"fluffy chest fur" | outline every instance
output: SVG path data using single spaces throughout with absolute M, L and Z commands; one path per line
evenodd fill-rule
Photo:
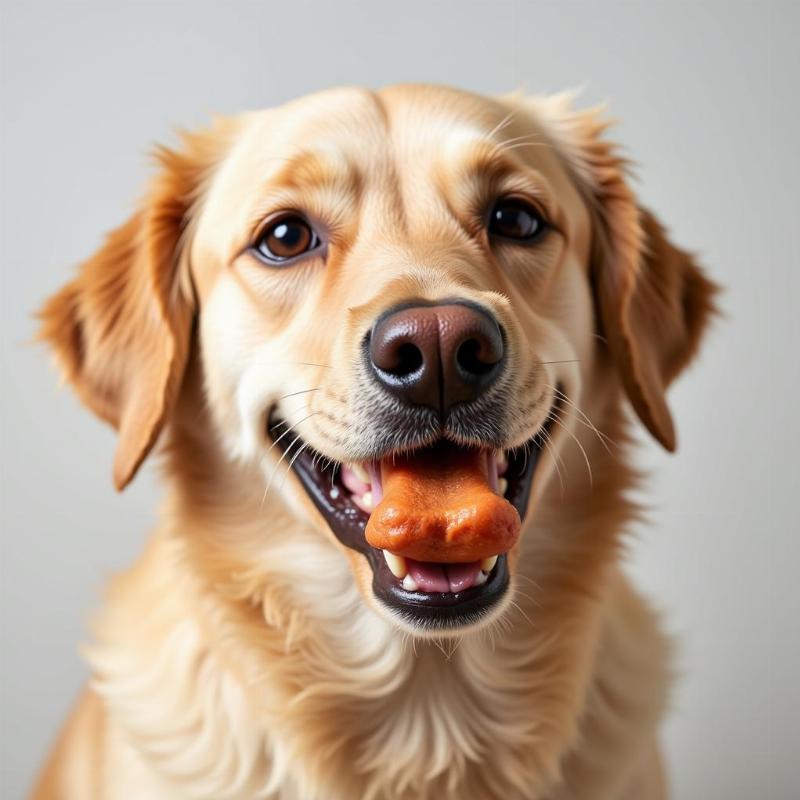
M 612 565 L 597 557 L 617 535 L 628 506 L 615 502 L 604 510 L 591 502 L 571 513 L 546 514 L 520 560 L 521 587 L 500 626 L 449 641 L 426 642 L 398 636 L 393 627 L 361 602 L 343 557 L 315 531 L 279 511 L 257 526 L 247 514 L 225 515 L 227 526 L 214 527 L 213 518 L 175 493 L 165 516 L 183 522 L 160 529 L 139 564 L 116 581 L 97 627 L 98 643 L 89 654 L 97 676 L 94 686 L 107 704 L 110 722 L 127 748 L 118 755 L 149 797 L 274 798 L 306 800 L 359 797 L 392 800 L 442 797 L 487 798 L 594 797 L 597 786 L 608 785 L 608 797 L 616 797 L 651 745 L 653 727 L 662 710 L 665 689 L 664 644 L 651 617 Z M 562 570 L 555 566 L 569 539 L 586 534 L 590 526 L 596 546 Z M 248 560 L 233 564 L 228 553 L 233 538 Z M 574 586 L 583 583 L 595 587 L 592 593 L 575 592 Z M 111 798 L 120 787 L 115 779 L 108 787 Z M 302 574 L 285 566 L 302 563 Z M 586 570 L 598 573 L 588 583 Z

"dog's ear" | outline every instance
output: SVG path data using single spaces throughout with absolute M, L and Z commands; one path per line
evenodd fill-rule
M 614 230 L 611 216 L 620 209 L 605 211 L 605 234 L 598 237 L 601 241 L 595 249 L 594 280 L 602 329 L 627 394 L 638 415 L 653 436 L 669 451 L 674 451 L 677 442 L 674 425 L 666 400 L 666 388 L 691 360 L 697 351 L 707 322 L 715 310 L 714 299 L 718 288 L 706 278 L 691 255 L 672 244 L 658 220 L 649 212 L 634 207 L 630 219 L 620 224 L 634 226 L 634 231 Z
M 570 97 L 558 96 L 542 102 L 542 115 L 550 122 L 552 133 L 587 198 L 593 226 L 592 278 L 601 330 L 632 406 L 651 434 L 670 452 L 676 448 L 676 433 L 665 395 L 667 387 L 696 353 L 704 330 L 715 309 L 716 285 L 706 278 L 692 256 L 669 242 L 663 227 L 650 212 L 641 209 L 627 179 L 627 161 L 618 155 L 616 146 L 603 137 L 608 124 L 597 110 L 577 112 L 569 109 Z
M 130 481 L 155 442 L 175 402 L 187 360 L 194 314 L 194 298 L 183 241 L 191 210 L 212 161 L 208 136 L 185 136 L 182 152 L 160 148 L 156 153 L 159 169 L 137 212 L 124 224 L 112 232 L 98 252 L 79 267 L 78 275 L 45 303 L 39 314 L 39 338 L 51 346 L 61 372 L 87 407 L 118 430 L 118 441 L 113 470 L 113 481 L 120 491 Z

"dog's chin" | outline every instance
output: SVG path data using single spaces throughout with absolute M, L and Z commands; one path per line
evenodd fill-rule
M 394 575 L 376 559 L 368 558 L 373 573 L 372 590 L 379 612 L 392 623 L 405 632 L 419 638 L 442 639 L 462 636 L 489 626 L 502 616 L 511 599 L 511 577 L 507 554 L 500 554 L 493 568 L 483 574 L 482 583 L 458 592 L 445 592 L 407 591 Z
M 510 572 L 507 551 L 473 562 L 426 562 L 397 556 L 371 545 L 367 540 L 366 531 L 373 505 L 373 497 L 380 492 L 381 460 L 392 457 L 392 453 L 381 454 L 381 458 L 359 464 L 343 464 L 324 457 L 294 434 L 286 437 L 287 426 L 273 410 L 268 422 L 268 434 L 284 460 L 288 460 L 302 487 L 335 536 L 342 544 L 364 556 L 372 571 L 372 592 L 384 615 L 404 630 L 418 636 L 460 635 L 484 626 L 499 617 L 510 600 Z M 492 449 L 468 448 L 478 453 L 472 457 L 488 460 L 488 473 L 494 476 L 493 489 L 513 506 L 523 522 L 527 513 L 534 475 L 554 414 L 552 409 L 539 431 L 521 446 L 504 452 Z M 452 443 L 442 440 L 412 452 L 424 455 L 426 451 L 436 452 L 437 448 L 459 448 Z

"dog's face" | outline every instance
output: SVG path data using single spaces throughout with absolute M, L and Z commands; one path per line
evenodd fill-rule
M 128 481 L 174 407 L 188 353 L 195 338 L 212 426 L 230 458 L 259 463 L 267 486 L 346 553 L 366 602 L 412 632 L 462 630 L 502 614 L 521 537 L 569 439 L 584 422 L 577 408 L 600 386 L 622 384 L 645 425 L 670 449 L 675 440 L 664 398 L 665 387 L 693 353 L 713 292 L 686 255 L 668 245 L 659 226 L 637 208 L 613 149 L 601 141 L 595 116 L 570 113 L 561 99 L 496 101 L 434 87 L 399 87 L 382 91 L 336 90 L 228 121 L 187 141 L 185 154 L 167 153 L 148 203 L 44 310 L 44 336 L 55 343 L 63 367 L 89 405 L 121 430 L 115 472 L 118 486 Z
M 335 537 L 352 551 L 353 574 L 366 598 L 410 624 L 460 626 L 499 606 L 509 582 L 506 554 L 516 543 L 516 533 L 497 536 L 510 507 L 488 508 L 478 486 L 451 498 L 437 494 L 428 502 L 441 505 L 432 524 L 418 497 L 433 479 L 424 470 L 440 460 L 455 483 L 461 457 L 491 493 L 508 497 L 520 518 L 526 515 L 532 478 L 549 468 L 537 458 L 549 434 L 558 443 L 555 420 L 561 394 L 577 397 L 581 384 L 580 361 L 591 368 L 593 316 L 588 267 L 591 223 L 580 197 L 552 148 L 514 148 L 514 144 L 536 144 L 538 132 L 520 128 L 502 105 L 444 93 L 400 89 L 376 96 L 360 91 L 334 92 L 249 118 L 207 193 L 188 252 L 199 295 L 201 352 L 212 411 L 233 453 L 264 459 L 267 480 L 280 485 L 288 463 L 298 475 L 298 514 L 310 499 Z M 470 538 L 426 529 L 407 537 L 398 529 L 365 537 L 366 522 L 376 505 L 383 515 L 407 513 L 416 525 L 447 524 L 446 514 L 481 513 L 487 518 Z M 399 454 L 409 452 L 406 480 L 417 492 L 383 510 L 379 495 Z

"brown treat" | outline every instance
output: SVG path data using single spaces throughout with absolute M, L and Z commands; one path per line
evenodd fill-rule
M 366 530 L 366 538 L 370 545 L 416 560 L 445 563 L 470 562 L 508 551 L 515 543 L 520 533 L 521 523 L 517 510 L 506 500 L 489 487 L 486 451 L 441 445 L 431 449 L 386 460 L 382 463 L 383 498 L 371 515 Z

